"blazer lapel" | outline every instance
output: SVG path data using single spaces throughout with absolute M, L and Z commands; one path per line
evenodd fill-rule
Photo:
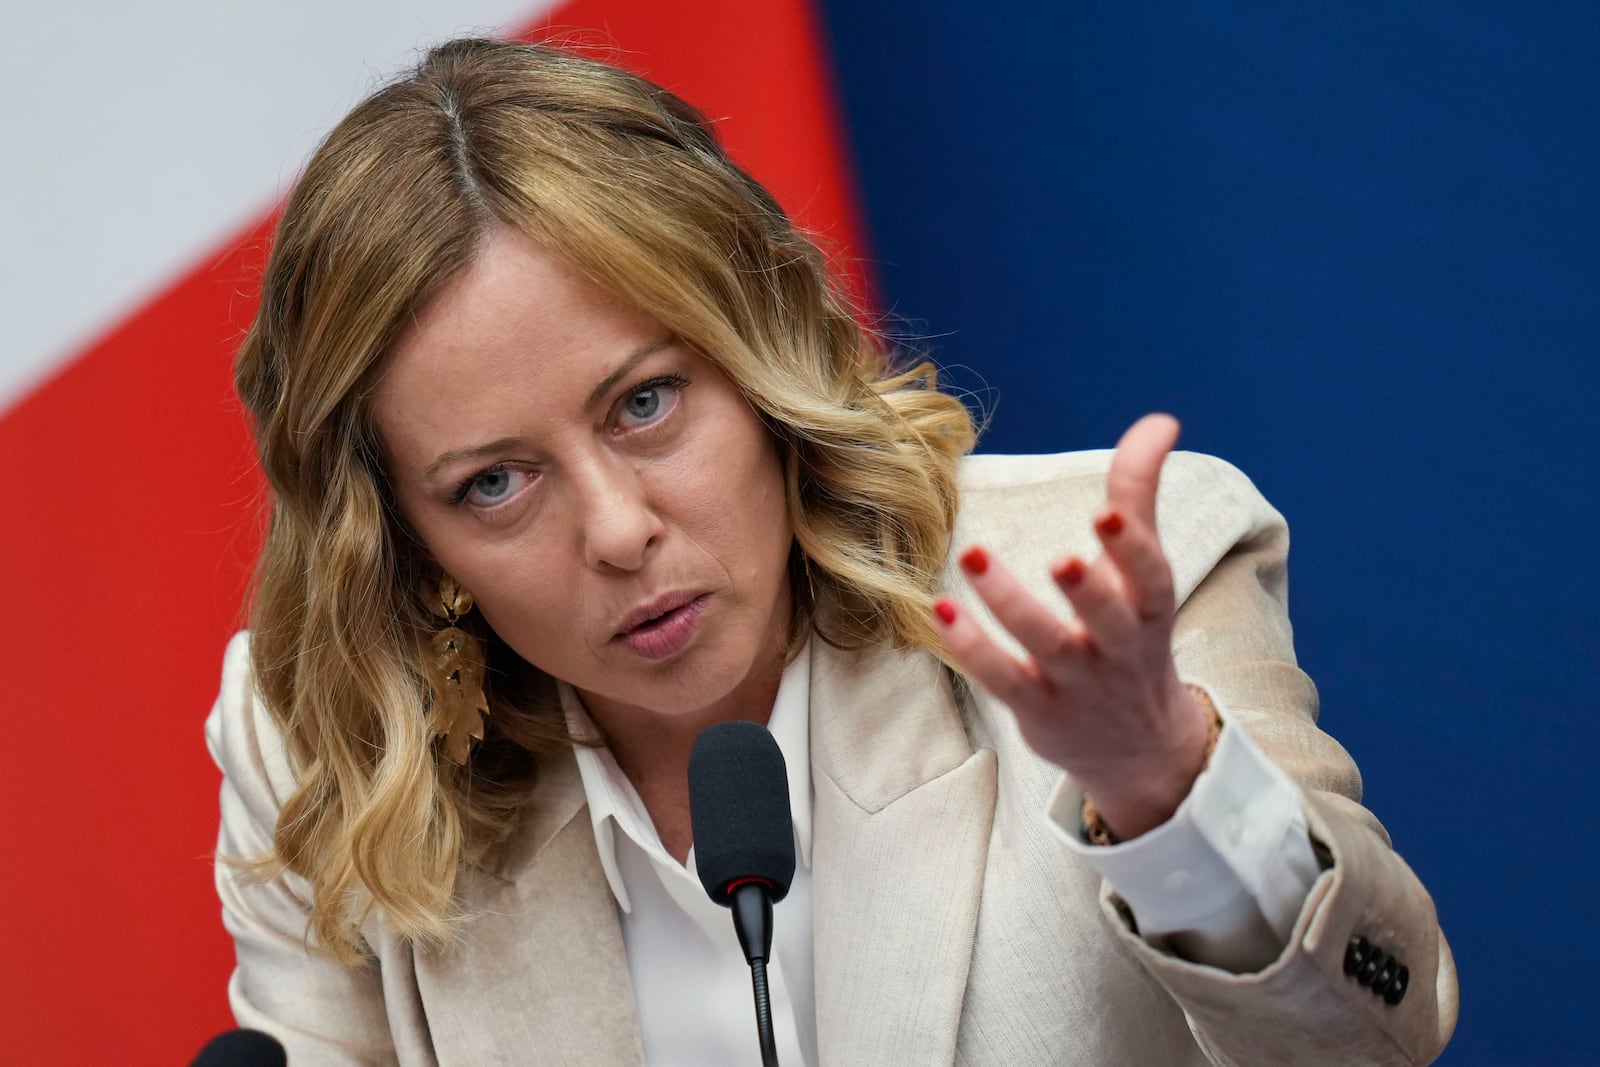
M 598 859 L 578 771 L 570 752 L 549 756 L 523 822 L 494 868 L 470 872 L 460 894 L 470 920 L 465 943 L 449 952 L 418 952 L 415 960 L 417 983 L 440 1067 L 488 1064 L 642 1064 L 642 1054 L 632 988 L 615 904 Z
M 813 646 L 811 690 L 812 772 L 814 791 L 813 890 L 816 1002 L 820 1059 L 826 1065 L 900 1063 L 947 1064 L 953 1061 L 995 806 L 996 764 L 992 750 L 972 751 L 946 669 L 931 655 L 881 650 L 842 653 L 818 641 Z

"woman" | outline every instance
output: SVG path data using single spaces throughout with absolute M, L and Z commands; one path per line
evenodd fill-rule
M 1435 1056 L 1454 1024 L 1454 972 L 1427 895 L 1356 800 L 1356 768 L 1314 724 L 1315 692 L 1295 668 L 1283 606 L 1283 523 L 1235 470 L 1203 457 L 1172 456 L 1176 423 L 1152 416 L 1132 427 L 1114 454 L 972 459 L 969 416 L 923 366 L 896 374 L 827 283 L 819 254 L 760 187 L 729 162 L 697 112 L 649 82 L 549 48 L 461 40 L 358 107 L 319 148 L 286 209 L 237 373 L 275 499 L 251 630 L 231 645 L 208 738 L 226 774 L 218 883 L 240 960 L 229 990 L 240 1024 L 273 1031 L 305 1062 L 739 1062 L 755 1057 L 745 979 L 723 915 L 693 888 L 685 766 L 699 729 L 732 718 L 768 724 L 788 758 L 801 864 L 792 897 L 778 907 L 773 990 L 783 1063 L 1417 1063 Z

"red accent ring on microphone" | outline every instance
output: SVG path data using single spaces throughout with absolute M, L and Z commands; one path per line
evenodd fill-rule
M 758 884 L 771 891 L 775 891 L 775 884 L 768 879 L 757 877 L 747 877 L 732 880 L 722 890 L 723 895 L 730 896 L 736 888 L 745 884 Z

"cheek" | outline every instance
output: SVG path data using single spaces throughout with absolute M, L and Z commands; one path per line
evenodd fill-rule
M 678 519 L 693 538 L 714 555 L 737 577 L 750 578 L 770 568 L 773 556 L 786 561 L 792 529 L 788 519 L 781 464 L 765 434 L 753 440 L 744 435 L 720 442 L 698 453 L 704 459 L 688 459 L 677 467 L 664 499 L 675 500 Z
M 571 620 L 575 608 L 579 602 L 576 589 L 562 581 L 562 569 L 525 565 L 515 569 L 495 569 L 485 576 L 481 584 L 486 591 L 478 597 L 487 618 L 509 641 L 511 633 L 550 630 L 560 632 L 569 628 L 559 624 L 558 620 Z
M 577 618 L 581 601 L 572 566 L 563 566 L 547 552 L 538 551 L 515 539 L 487 546 L 464 537 L 436 545 L 428 542 L 438 563 L 473 594 L 478 612 L 505 642 L 531 663 L 536 660 L 529 652 L 550 648 L 553 643 L 578 641 L 577 629 L 560 621 Z
M 510 581 L 495 585 L 489 603 L 479 602 L 485 620 L 512 651 L 537 669 L 554 677 L 570 680 L 583 678 L 591 669 L 598 651 L 589 642 L 593 617 L 584 607 L 581 598 L 568 596 L 566 589 L 552 589 L 548 584 L 519 581 Z

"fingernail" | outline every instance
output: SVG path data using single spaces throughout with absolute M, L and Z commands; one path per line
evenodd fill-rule
M 947 600 L 941 599 L 934 602 L 933 609 L 934 613 L 945 626 L 953 625 L 957 614 L 955 606 Z
M 1079 559 L 1073 557 L 1055 571 L 1055 576 L 1058 581 L 1071 585 L 1077 585 L 1083 580 L 1086 570 L 1084 563 Z
M 959 558 L 960 565 L 971 575 L 981 575 L 985 573 L 989 564 L 988 555 L 984 548 L 975 545 L 965 550 Z
M 1096 528 L 1102 536 L 1113 537 L 1121 533 L 1124 525 L 1121 515 L 1115 511 L 1110 511 L 1101 516 L 1096 522 Z

